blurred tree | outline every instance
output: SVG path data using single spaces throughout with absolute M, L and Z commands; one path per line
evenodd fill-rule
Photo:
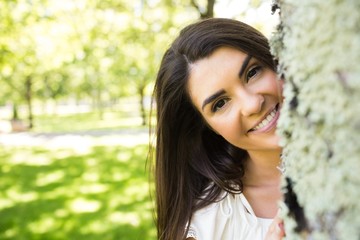
M 207 0 L 206 3 L 206 7 L 202 6 L 200 2 L 202 1 L 192 0 L 191 1 L 191 5 L 198 11 L 200 15 L 200 19 L 203 19 L 210 18 L 214 17 L 214 8 L 216 0 Z
M 151 1 L 136 1 L 130 8 L 129 14 L 131 19 L 131 23 L 128 27 L 122 34 L 124 44 L 118 57 L 123 59 L 116 60 L 112 67 L 119 77 L 125 79 L 127 83 L 123 83 L 126 89 L 132 93 L 135 92 L 139 99 L 139 109 L 142 119 L 142 125 L 145 125 L 147 121 L 146 116 L 146 101 L 145 96 L 149 94 L 146 91 L 147 87 L 154 82 L 156 75 L 157 67 L 160 62 L 163 52 L 172 39 L 172 35 L 177 34 L 178 28 L 185 22 L 195 19 L 195 11 L 190 11 L 191 14 L 186 14 L 185 9 L 189 11 L 189 6 L 173 1 L 161 1 L 157 2 Z
M 146 123 L 145 114 L 145 96 L 149 94 L 146 90 L 154 80 L 157 66 L 168 43 L 178 31 L 179 27 L 190 21 L 196 19 L 196 11 L 189 4 L 173 1 L 151 1 L 139 0 L 130 2 L 123 0 L 109 0 L 105 1 L 95 0 L 86 1 L 82 0 L 73 1 L 69 0 L 58 1 L 54 0 L 29 1 L 24 0 L 0 2 L 2 32 L 0 32 L 0 82 L 3 86 L 0 95 L 0 104 L 11 104 L 15 107 L 27 104 L 27 112 L 30 126 L 34 125 L 32 105 L 36 102 L 58 101 L 62 99 L 74 99 L 78 102 L 84 99 L 91 99 L 94 108 L 102 115 L 103 107 L 109 102 L 115 102 L 124 96 L 139 96 L 140 112 L 143 119 L 142 124 Z M 20 118 L 22 111 L 15 110 Z
M 0 8 L 2 17 L 1 22 L 3 29 L 2 33 L 0 36 L 0 45 L 2 56 L 0 59 L 0 71 L 1 81 L 9 86 L 0 95 L 4 100 L 5 96 L 9 97 L 9 101 L 11 101 L 14 109 L 13 119 L 18 118 L 16 106 L 21 102 L 25 101 L 28 107 L 28 112 L 29 128 L 33 128 L 32 100 L 33 94 L 33 81 L 34 71 L 30 70 L 34 66 L 39 65 L 34 49 L 34 41 L 32 33 L 27 28 L 41 21 L 46 17 L 40 8 L 40 4 L 43 4 L 47 1 L 38 1 L 36 4 L 31 2 L 18 0 L 19 1 L 9 1 L 1 2 Z

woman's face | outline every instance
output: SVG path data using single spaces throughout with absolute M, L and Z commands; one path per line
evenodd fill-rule
M 254 58 L 238 50 L 227 47 L 221 47 L 208 57 L 197 61 L 191 65 L 188 86 L 189 93 L 194 104 L 208 124 L 217 134 L 221 135 L 230 143 L 249 152 L 259 152 L 279 149 L 278 142 L 279 138 L 275 133 L 277 123 L 279 116 L 279 111 L 282 100 L 282 81 L 278 80 L 275 72 L 270 69 Z

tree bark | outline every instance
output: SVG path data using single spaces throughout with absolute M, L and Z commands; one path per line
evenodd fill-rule
M 32 129 L 34 125 L 33 123 L 33 119 L 32 102 L 32 78 L 33 77 L 29 76 L 26 78 L 25 87 L 26 91 L 25 96 L 27 104 L 28 109 L 28 113 L 29 129 Z
M 12 110 L 12 119 L 10 120 L 19 120 L 18 107 L 15 103 L 13 103 L 12 108 L 13 112 Z
M 146 124 L 146 120 L 145 103 L 145 86 L 139 86 L 138 91 L 138 93 L 140 97 L 139 102 L 140 108 L 140 112 L 142 120 L 142 124 L 140 125 L 145 126 Z
M 200 19 L 205 19 L 214 17 L 214 7 L 216 0 L 209 0 L 207 1 L 207 5 L 205 9 L 205 10 L 195 1 L 197 0 L 191 0 L 191 5 L 197 9 L 200 15 Z
M 333 0 L 324 1 L 320 0 L 277 0 L 272 10 L 280 9 L 281 22 L 276 33 L 271 41 L 272 52 L 279 59 L 279 72 L 285 79 L 284 95 L 285 99 L 278 125 L 278 131 L 282 138 L 283 152 L 283 160 L 286 168 L 285 177 L 292 180 L 292 189 L 288 188 L 288 194 L 291 189 L 296 195 L 300 208 L 294 209 L 294 204 L 289 201 L 286 209 L 285 224 L 287 239 L 322 239 L 359 240 L 360 232 L 360 158 L 360 116 L 359 112 L 360 88 L 360 1 L 354 0 L 345 0 L 341 1 Z M 304 211 L 305 222 L 300 221 L 298 211 Z

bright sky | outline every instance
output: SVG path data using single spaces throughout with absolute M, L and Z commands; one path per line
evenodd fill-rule
M 273 14 L 272 16 L 271 11 L 272 0 L 259 0 L 261 3 L 259 8 L 255 9 L 250 7 L 250 0 L 218 0 L 215 6 L 215 13 L 216 17 L 234 18 L 244 22 L 256 28 L 264 33 L 269 38 L 278 22 L 278 13 Z

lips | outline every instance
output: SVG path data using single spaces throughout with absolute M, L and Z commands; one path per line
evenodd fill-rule
M 263 120 L 258 123 L 251 129 L 247 132 L 266 132 L 272 129 L 276 123 L 279 116 L 279 104 L 277 104 L 272 111 L 267 114 Z

